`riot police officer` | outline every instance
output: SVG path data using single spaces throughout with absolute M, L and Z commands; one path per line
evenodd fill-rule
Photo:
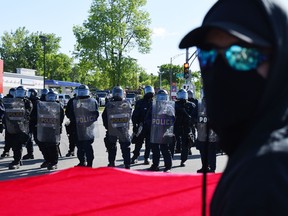
M 198 101 L 195 97 L 194 93 L 190 88 L 188 91 L 187 89 L 188 97 L 188 101 L 189 101 L 195 104 L 195 108 L 192 114 L 191 114 L 193 119 L 194 119 L 195 124 L 191 125 L 191 128 L 192 134 L 190 142 L 191 142 L 191 147 L 195 147 L 196 143 L 197 135 L 197 127 L 196 123 L 197 125 L 198 113 Z M 191 148 L 189 150 L 189 155 L 192 155 Z
M 1 158 L 8 157 L 10 155 L 9 152 L 11 148 L 11 142 L 12 136 L 8 134 L 7 135 L 7 130 L 5 130 L 5 141 L 4 150 L 2 154 L 1 153 Z M 15 88 L 10 88 L 8 94 L 2 98 L 4 99 L 4 100 L 2 100 L 4 104 L 5 98 L 15 98 L 15 94 L 16 90 Z M 4 121 L 1 123 L 5 125 Z
M 112 91 L 112 97 L 110 101 L 105 105 L 105 108 L 102 114 L 103 124 L 106 130 L 106 135 L 104 139 L 104 142 L 108 152 L 108 160 L 109 162 L 108 167 L 115 167 L 115 162 L 117 150 L 117 140 L 119 140 L 121 150 L 125 168 L 130 170 L 130 145 L 129 126 L 129 122 L 131 118 L 131 113 L 132 111 L 130 103 L 124 99 L 124 93 L 123 89 L 119 86 L 115 86 Z
M 136 101 L 135 107 L 132 116 L 133 130 L 133 134 L 132 143 L 135 143 L 135 146 L 131 160 L 131 164 L 134 164 L 137 160 L 140 154 L 140 151 L 142 147 L 144 140 L 144 139 L 148 137 L 150 133 L 150 128 L 148 125 L 144 124 L 145 116 L 146 118 L 147 113 L 152 107 L 153 98 L 155 93 L 154 88 L 151 86 L 145 86 L 144 91 L 144 95 L 143 99 Z M 149 164 L 150 162 L 150 150 L 151 152 L 150 142 L 145 141 L 145 142 L 144 164 Z
M 76 142 L 75 131 L 73 131 L 73 128 L 70 121 L 68 121 L 65 123 L 65 127 L 68 138 L 69 144 L 69 149 L 67 155 L 66 153 L 66 157 L 74 156 L 75 154 L 74 150 L 75 152 Z M 77 96 L 78 92 L 78 87 L 74 87 L 76 88 L 73 90 L 73 94 L 74 93 L 72 98 L 70 98 L 67 104 L 67 106 L 71 106 L 71 102 L 73 105 L 73 102 Z
M 196 110 L 198 110 L 198 101 L 195 97 L 194 92 L 190 89 L 187 91 L 188 95 L 188 101 L 189 101 L 195 104 L 196 106 Z
M 13 152 L 13 161 L 9 165 L 9 169 L 18 169 L 20 166 L 22 155 L 22 145 L 26 143 L 29 137 L 29 125 L 30 115 L 33 108 L 32 102 L 26 98 L 26 89 L 22 86 L 16 87 L 15 97 L 17 98 L 6 99 L 6 102 L 4 102 L 5 108 L 5 123 L 8 136 L 15 137 L 11 140 L 11 144 Z M 17 139 L 14 138 L 17 137 Z
M 68 105 L 67 103 L 66 111 L 65 115 L 69 118 L 71 126 L 75 134 L 75 137 L 77 149 L 77 155 L 79 162 L 78 166 L 83 166 L 92 167 L 94 158 L 94 153 L 92 145 L 94 141 L 94 131 L 95 123 L 97 120 L 99 115 L 98 108 L 98 103 L 94 98 L 90 97 L 90 93 L 89 89 L 87 85 L 79 85 L 77 92 L 77 97 Z M 87 159 L 87 164 L 85 163 Z
M 188 158 L 189 149 L 190 149 L 189 143 L 189 139 L 192 131 L 191 132 L 191 127 L 195 124 L 197 119 L 195 119 L 197 115 L 196 105 L 193 103 L 188 101 L 188 94 L 186 90 L 184 89 L 180 89 L 177 93 L 177 100 L 175 103 L 175 113 L 176 117 L 174 130 L 176 139 L 176 143 L 181 147 L 181 162 L 180 166 L 184 167 L 185 163 Z
M 60 135 L 62 131 L 62 124 L 64 117 L 64 111 L 63 107 L 56 99 L 57 96 L 55 92 L 51 91 L 45 95 L 45 101 L 38 100 L 36 107 L 37 111 L 37 140 L 45 161 L 42 163 L 41 168 L 47 167 L 48 170 L 52 170 L 57 169 L 58 159 L 58 152 L 60 141 Z
M 170 150 L 170 146 L 173 142 L 174 136 L 173 129 L 175 118 L 175 106 L 174 101 L 168 101 L 168 94 L 166 90 L 160 89 L 156 95 L 156 101 L 153 102 L 152 110 L 148 112 L 147 119 L 145 120 L 151 127 L 150 139 L 152 152 L 152 166 L 147 170 L 154 171 L 159 171 L 160 153 L 162 153 L 164 161 L 165 169 L 164 167 L 164 172 L 169 172 L 172 167 L 172 156 Z
M 38 93 L 37 92 L 35 89 L 29 89 L 27 95 L 28 99 L 32 102 L 33 108 L 30 116 L 29 127 L 29 138 L 26 144 L 27 152 L 27 154 L 23 156 L 22 160 L 30 159 L 34 159 L 33 150 L 33 134 L 35 134 L 36 127 L 36 123 L 37 123 L 35 118 L 32 118 L 35 116 L 34 112 L 36 112 L 36 106 L 37 102 L 39 99 L 37 96 Z M 35 137 L 34 138 L 35 140 Z
M 45 88 L 41 90 L 40 100 L 43 101 L 45 101 L 46 100 L 46 96 L 49 91 L 49 90 Z
M 200 151 L 202 166 L 198 171 L 197 169 L 197 173 L 210 172 L 214 173 L 216 169 L 216 152 L 218 141 L 218 137 L 216 133 L 210 128 L 209 124 L 209 120 L 207 116 L 206 105 L 205 97 L 203 97 L 201 102 L 199 105 L 198 116 L 198 120 L 197 125 L 198 135 L 196 144 L 196 148 Z

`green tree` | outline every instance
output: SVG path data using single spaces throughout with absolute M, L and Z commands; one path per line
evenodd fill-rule
M 43 46 L 39 37 L 40 35 L 44 35 L 48 39 L 46 43 L 47 65 L 51 70 L 46 74 L 55 74 L 55 77 L 57 72 L 54 72 L 56 61 L 58 61 L 52 58 L 54 57 L 59 60 L 64 61 L 65 58 L 66 63 L 72 63 L 68 59 L 69 57 L 62 54 L 56 54 L 59 50 L 60 46 L 60 37 L 57 37 L 53 34 L 42 34 L 41 32 L 31 33 L 24 27 L 20 27 L 14 31 L 16 32 L 4 32 L 1 38 L 0 49 L 0 56 L 4 61 L 4 71 L 11 72 L 15 72 L 17 68 L 26 68 L 33 69 L 37 70 L 37 75 L 43 75 L 44 73 L 43 66 L 44 68 L 43 60 L 44 57 Z M 57 64 L 63 64 L 58 62 Z
M 165 90 L 170 90 L 170 72 L 171 70 L 172 78 L 172 83 L 176 83 L 178 89 L 180 89 L 182 86 L 186 81 L 183 77 L 177 77 L 176 74 L 183 74 L 183 65 L 176 65 L 164 64 L 160 66 L 159 71 L 162 75 L 161 79 L 162 81 L 162 88 L 167 89 Z M 190 73 L 192 77 L 191 81 L 194 86 L 195 86 L 196 92 L 196 97 L 199 98 L 200 98 L 200 92 L 202 87 L 201 82 L 201 75 L 199 71 L 194 71 Z M 159 88 L 160 84 L 159 76 L 158 76 L 156 81 L 155 86 Z
M 178 85 L 182 85 L 185 81 L 177 76 L 177 74 L 182 73 L 183 73 L 183 71 L 182 66 L 170 64 L 162 64 L 159 69 L 159 73 L 161 73 L 161 84 L 162 88 L 164 88 L 168 90 L 170 89 L 170 76 L 171 74 L 171 79 L 172 83 L 176 83 L 178 87 Z M 160 85 L 160 80 L 159 81 L 158 88 Z M 160 79 L 160 78 L 159 76 L 158 79 Z
M 51 54 L 47 55 L 46 59 L 47 71 L 47 77 L 51 79 L 60 80 L 70 80 L 71 82 L 71 77 L 70 75 L 72 71 L 72 62 L 73 62 L 72 58 L 69 57 L 65 54 L 62 53 L 58 54 Z
M 83 26 L 74 26 L 73 30 L 77 43 L 75 47 L 80 61 L 91 62 L 91 64 L 86 64 L 93 68 L 89 68 L 96 73 L 101 73 L 101 76 L 107 77 L 107 87 L 111 87 L 117 84 L 125 86 L 127 81 L 135 69 L 134 64 L 134 59 L 129 57 L 128 54 L 137 47 L 139 52 L 144 54 L 150 52 L 151 38 L 151 31 L 148 27 L 151 21 L 150 22 L 149 14 L 141 9 L 142 7 L 146 5 L 146 0 L 93 0 L 89 13 L 88 19 L 84 21 Z

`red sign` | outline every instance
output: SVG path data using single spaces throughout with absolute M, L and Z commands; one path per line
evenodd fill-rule
M 3 78 L 4 64 L 3 60 L 0 60 L 0 93 L 3 93 Z

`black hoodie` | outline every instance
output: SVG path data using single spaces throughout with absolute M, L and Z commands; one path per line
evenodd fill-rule
M 288 213 L 288 127 L 287 117 L 288 111 L 288 20 L 287 11 L 273 0 L 248 0 L 252 3 L 257 6 L 257 13 L 264 14 L 265 23 L 269 26 L 272 45 L 272 56 L 266 86 L 262 98 L 259 102 L 257 113 L 257 117 L 250 127 L 250 130 L 243 134 L 242 140 L 233 153 L 229 156 L 229 160 L 213 196 L 210 211 L 211 216 L 220 215 L 231 216 L 240 215 L 242 216 L 287 215 Z M 229 10 L 237 10 L 238 6 L 248 4 L 247 0 L 219 0 L 216 5 L 234 2 L 234 7 Z M 253 22 L 253 14 L 247 14 L 242 10 L 244 23 Z

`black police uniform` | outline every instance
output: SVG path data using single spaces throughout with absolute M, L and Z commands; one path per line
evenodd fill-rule
M 181 166 L 185 166 L 185 163 L 188 158 L 189 148 L 190 150 L 189 141 L 189 136 L 192 131 L 191 130 L 191 129 L 196 122 L 197 113 L 196 106 L 195 104 L 186 100 L 179 100 L 175 102 L 175 114 L 176 118 L 174 126 L 174 131 L 176 139 L 176 141 L 181 148 Z
M 36 110 L 37 102 L 39 99 L 36 95 L 35 97 L 31 97 L 29 98 L 32 103 L 33 108 L 30 115 L 29 128 L 29 137 L 27 142 L 26 143 L 27 154 L 23 156 L 22 160 L 29 159 L 34 159 L 33 150 L 34 152 L 33 145 L 33 138 L 36 143 L 35 139 L 37 139 L 37 137 L 35 137 L 36 131 L 37 118 L 36 120 L 35 117 L 37 112 Z
M 78 96 L 73 100 L 69 103 L 67 105 L 65 114 L 70 121 L 71 131 L 74 133 L 75 137 L 71 139 L 75 138 L 77 149 L 77 155 L 79 162 L 80 163 L 76 166 L 83 166 L 92 167 L 94 158 L 94 153 L 93 149 L 92 144 L 94 141 L 94 139 L 84 140 L 85 141 L 79 140 L 77 133 L 77 125 L 76 121 L 74 105 L 73 101 L 76 100 L 87 99 L 92 97 L 88 96 Z M 95 106 L 96 108 L 93 114 L 93 116 L 94 114 L 96 118 L 96 122 L 99 115 L 98 106 L 98 105 L 97 101 L 93 98 L 95 102 Z M 86 165 L 86 161 L 87 159 L 87 163 Z
M 9 165 L 9 169 L 18 169 L 21 162 L 22 154 L 22 145 L 26 144 L 29 138 L 29 128 L 26 133 L 26 131 L 23 131 L 17 134 L 12 134 L 7 131 L 7 135 L 11 138 L 9 142 L 11 141 L 11 145 L 13 152 L 13 159 L 14 159 Z M 29 127 L 30 115 L 33 108 L 32 102 L 28 99 L 27 98 L 23 98 L 25 109 L 24 120 L 23 124 L 27 124 Z M 15 139 L 15 136 L 17 136 L 17 139 Z
M 40 140 L 36 138 L 39 148 L 43 156 L 44 160 L 40 167 L 42 168 L 46 168 L 46 167 L 50 170 L 57 168 L 58 161 L 59 147 L 60 142 L 44 142 L 38 141 Z M 61 135 L 62 129 L 62 125 L 64 118 L 64 112 L 63 105 L 58 101 L 54 101 L 56 102 L 46 102 L 49 103 L 59 103 L 60 105 L 60 117 L 59 121 L 60 133 Z M 36 124 L 38 121 L 38 106 L 36 101 Z M 34 135 L 37 137 L 37 129 L 35 129 Z
M 102 114 L 102 116 L 103 124 L 106 130 L 106 134 L 104 138 L 105 147 L 106 147 L 108 154 L 108 160 L 109 164 L 108 165 L 109 167 L 113 167 L 115 166 L 115 162 L 117 150 L 117 143 L 118 137 L 109 135 L 109 126 L 107 108 L 111 102 L 116 101 L 122 101 L 122 99 L 118 98 L 117 99 L 113 98 L 105 104 L 105 108 Z M 125 168 L 128 169 L 130 168 L 130 146 L 131 142 L 129 141 L 122 141 L 119 139 L 120 148 L 121 148 L 122 155 L 124 162 Z
M 72 125 L 70 121 L 69 124 L 65 124 L 65 127 L 68 138 L 69 144 L 69 149 L 67 155 L 66 153 L 66 157 L 74 156 L 75 152 L 76 143 L 75 128 L 73 128 L 73 123 Z M 77 95 L 73 95 L 75 96 L 68 100 L 67 106 L 73 106 L 73 101 L 75 100 L 76 96 Z M 67 113 L 67 109 L 66 108 L 65 114 L 66 116 L 70 114 Z
M 209 120 L 207 116 L 206 107 L 206 105 L 204 100 L 204 98 L 200 104 L 199 103 L 198 118 L 197 127 L 198 135 L 196 143 L 196 147 L 200 152 L 201 159 L 202 165 L 201 169 L 197 170 L 198 173 L 207 172 L 215 172 L 216 168 L 216 152 L 218 141 L 218 137 L 216 133 L 212 130 L 209 124 Z
M 11 134 L 7 133 L 7 130 L 5 130 L 5 141 L 4 150 L 2 154 L 1 153 L 1 158 L 3 158 L 7 156 L 9 156 L 9 152 L 12 147 L 11 144 L 11 139 L 13 139 L 13 135 L 9 135 Z M 2 98 L 13 98 L 14 96 L 8 93 L 7 95 Z M 5 128 L 5 121 L 2 117 L 3 120 L 2 125 L 3 123 Z M 3 104 L 3 108 L 0 109 L 2 112 L 2 109 L 5 110 L 4 106 Z
M 168 172 L 171 170 L 172 166 L 172 160 L 171 145 L 173 142 L 173 138 L 175 137 L 170 137 L 166 138 L 166 142 L 164 143 L 157 143 L 151 142 L 151 133 L 149 133 L 146 139 L 147 142 L 149 142 L 149 146 L 150 144 L 153 155 L 152 153 L 152 164 L 150 168 L 147 169 L 150 171 L 157 171 L 161 170 L 159 168 L 161 153 L 162 153 L 165 169 L 164 167 L 164 172 Z M 152 125 L 152 110 L 151 108 L 148 112 L 144 121 L 145 121 L 145 125 L 147 125 L 147 128 L 151 129 Z M 176 119 L 173 119 L 173 123 L 175 120 Z
M 144 121 L 148 111 L 151 110 L 152 106 L 153 99 L 152 98 L 149 94 L 145 94 L 143 99 L 141 99 L 136 102 L 134 110 L 132 115 L 133 131 L 134 135 L 131 143 L 135 143 L 135 147 L 133 153 L 133 155 L 131 159 L 131 163 L 135 163 L 140 154 L 140 151 L 142 147 L 145 138 L 145 144 L 144 163 L 149 165 L 149 161 L 151 149 L 150 143 L 151 142 L 147 141 L 147 137 L 150 137 L 150 128 L 148 125 L 144 124 Z M 138 131 L 140 126 L 142 126 L 142 130 L 138 136 L 137 135 Z

